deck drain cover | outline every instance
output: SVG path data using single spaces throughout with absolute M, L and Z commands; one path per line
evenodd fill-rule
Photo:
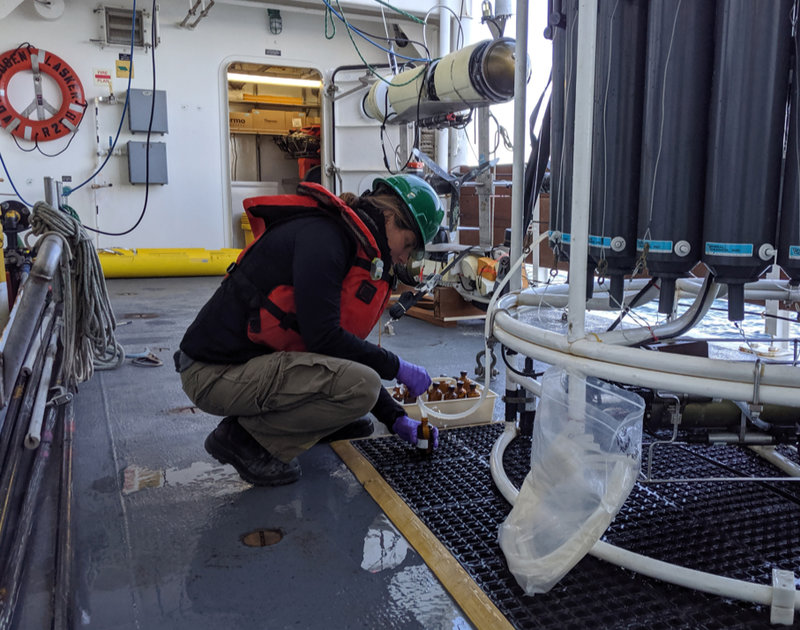
M 276 544 L 281 540 L 283 535 L 280 530 L 270 529 L 258 529 L 242 536 L 241 540 L 245 545 L 253 547 L 261 547 L 270 546 Z

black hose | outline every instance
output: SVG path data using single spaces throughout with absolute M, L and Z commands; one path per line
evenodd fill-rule
M 541 131 L 538 139 L 534 132 L 536 122 L 548 86 L 553 76 L 551 76 L 540 97 L 533 109 L 529 118 L 529 132 L 531 144 L 531 151 L 526 165 L 524 177 L 523 214 L 522 230 L 526 230 L 531 220 L 534 206 L 540 192 L 545 173 L 547 169 L 550 156 L 551 99 L 548 99 L 543 116 Z
M 649 282 L 636 294 L 625 308 L 607 330 L 607 332 L 614 330 L 621 322 L 625 315 L 637 305 L 639 301 L 645 294 L 655 283 L 657 279 L 652 277 Z

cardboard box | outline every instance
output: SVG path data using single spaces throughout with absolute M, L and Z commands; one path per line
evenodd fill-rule
M 229 126 L 231 130 L 252 130 L 253 124 L 252 115 L 248 112 L 229 112 Z
M 431 414 L 428 417 L 430 423 L 438 427 L 443 428 L 475 424 L 487 424 L 492 422 L 497 394 L 489 389 L 486 396 L 479 406 L 464 417 L 455 419 L 447 418 L 438 418 Z M 472 409 L 480 398 L 464 398 L 462 399 L 436 401 L 427 406 L 434 411 L 444 414 L 457 414 Z M 417 420 L 421 418 L 419 403 L 403 404 L 406 415 Z M 449 377 L 434 377 L 433 381 L 444 381 L 455 383 L 456 379 Z M 478 384 L 476 390 L 480 393 L 483 389 L 482 385 Z M 427 401 L 427 393 L 421 396 L 424 402 Z
M 295 111 L 293 112 L 288 111 L 285 112 L 286 128 L 287 130 L 303 128 L 306 124 L 306 117 L 304 113 Z
M 282 133 L 286 131 L 286 120 L 283 111 L 269 109 L 259 108 L 251 111 L 253 126 L 253 130 Z

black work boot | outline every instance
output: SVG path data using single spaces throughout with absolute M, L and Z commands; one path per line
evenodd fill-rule
M 230 464 L 236 469 L 242 479 L 256 486 L 274 486 L 292 483 L 298 480 L 301 475 L 300 465 L 295 458 L 287 464 L 274 457 L 259 444 L 239 423 L 235 417 L 230 416 L 223 419 L 219 424 L 207 437 L 204 444 L 206 451 L 222 464 Z
M 372 421 L 368 419 L 362 418 L 345 425 L 334 432 L 326 436 L 319 441 L 322 443 L 327 443 L 339 440 L 347 440 L 365 437 L 371 435 L 374 429 Z

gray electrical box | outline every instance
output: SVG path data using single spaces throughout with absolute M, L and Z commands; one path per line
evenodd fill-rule
M 166 153 L 166 144 L 161 142 L 150 143 L 149 158 L 149 166 L 146 160 L 148 153 L 146 149 L 147 143 L 143 142 L 129 141 L 127 145 L 128 153 L 129 180 L 131 184 L 148 183 L 153 184 L 168 184 L 168 179 Z
M 167 108 L 166 103 L 166 92 L 162 90 L 155 90 L 155 99 L 153 103 L 153 90 L 130 89 L 128 93 L 128 114 L 130 131 L 147 133 L 149 128 L 151 108 L 153 108 L 152 133 L 164 134 L 168 132 Z

